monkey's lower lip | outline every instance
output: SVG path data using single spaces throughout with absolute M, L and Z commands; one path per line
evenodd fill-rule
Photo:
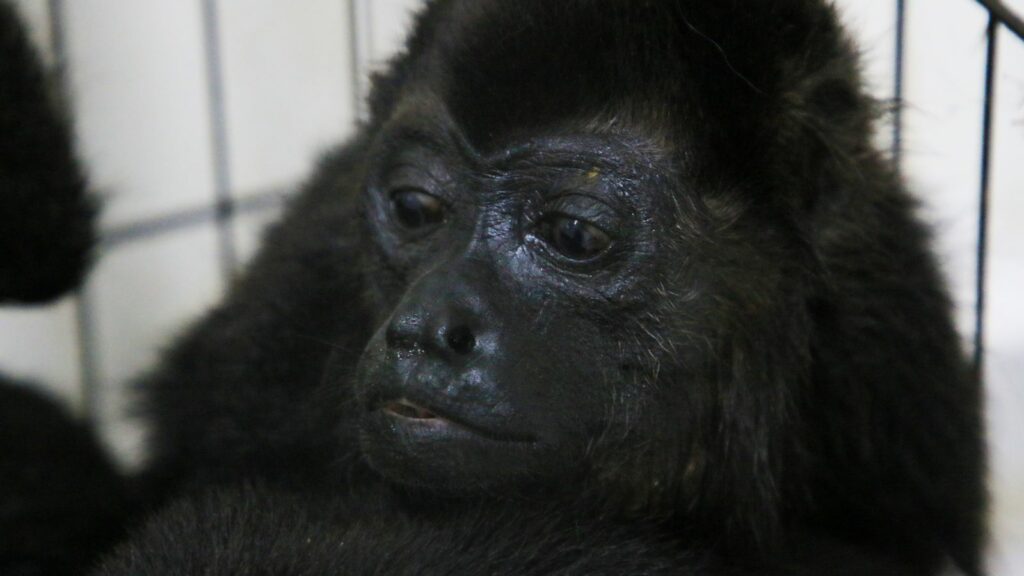
M 439 432 L 448 431 L 461 435 L 468 433 L 474 436 L 493 441 L 508 442 L 536 442 L 536 437 L 493 430 L 488 428 L 445 413 L 440 413 L 436 408 L 429 408 L 405 398 L 378 403 L 378 410 L 383 416 L 404 426 L 421 430 L 431 435 Z

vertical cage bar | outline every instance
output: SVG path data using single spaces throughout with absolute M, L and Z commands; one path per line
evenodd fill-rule
M 893 165 L 898 172 L 902 172 L 903 140 L 903 126 L 904 84 L 906 41 L 906 0 L 896 0 L 895 42 L 894 85 L 893 99 L 894 103 L 892 119 L 893 125 L 892 152 Z
M 351 72 L 355 113 L 357 123 L 365 122 L 369 115 L 366 99 L 369 87 L 366 66 L 370 59 L 370 52 L 372 45 L 372 35 L 370 11 L 372 6 L 363 0 L 348 0 L 348 7 L 349 15 L 348 22 L 349 28 L 348 33 L 350 45 Z
M 94 315 L 90 296 L 86 287 L 77 289 L 75 307 L 75 329 L 77 342 L 80 384 L 79 397 L 79 409 L 86 422 L 91 426 L 96 426 L 101 416 L 101 393 L 98 375 L 98 351 L 96 347 L 96 335 Z M 58 86 L 62 105 L 70 118 L 71 98 L 69 76 L 69 63 L 66 30 L 66 8 L 64 0 L 48 0 L 47 5 L 50 34 L 50 47 L 53 58 L 53 77 Z
M 227 130 L 222 61 L 220 46 L 220 28 L 216 0 L 201 0 L 202 20 L 210 121 L 210 134 L 212 145 L 212 163 L 214 175 L 215 215 L 220 261 L 225 280 L 229 281 L 234 274 L 237 261 L 237 253 L 231 227 L 234 210 L 230 169 L 229 142 Z
M 96 344 L 96 333 L 94 313 L 91 298 L 87 288 L 82 288 L 77 293 L 75 311 L 76 335 L 78 343 L 80 376 L 81 382 L 81 412 L 88 423 L 92 426 L 99 424 L 102 414 L 101 408 L 102 404 L 100 384 L 98 374 L 98 350 Z
M 50 30 L 50 48 L 53 59 L 53 77 L 58 83 L 61 93 L 62 103 L 66 103 L 67 77 L 67 50 L 64 26 L 64 0 L 47 0 L 48 23 Z
M 993 126 L 999 21 L 995 14 L 990 14 L 987 30 L 987 47 L 985 77 L 979 207 L 976 285 L 975 322 L 973 369 L 979 379 L 983 377 L 985 344 L 985 320 L 987 259 L 988 253 L 988 219 L 991 179 Z

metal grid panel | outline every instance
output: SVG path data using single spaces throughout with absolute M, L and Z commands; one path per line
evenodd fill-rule
M 993 161 L 993 127 L 995 106 L 997 62 L 1000 30 L 1004 27 L 1024 42 L 1024 21 L 999 0 L 976 0 L 989 11 L 986 41 L 985 79 L 980 180 L 977 263 L 976 276 L 976 296 L 973 364 L 975 372 L 979 378 L 983 376 L 984 366 L 987 268 L 989 247 L 989 218 Z

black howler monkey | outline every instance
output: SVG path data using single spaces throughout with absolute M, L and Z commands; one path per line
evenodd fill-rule
M 949 563 L 979 575 L 984 509 L 980 388 L 963 361 L 943 285 L 909 195 L 870 139 L 875 108 L 861 86 L 856 55 L 831 6 L 822 0 L 435 0 L 422 13 L 405 51 L 374 81 L 370 119 L 351 142 L 325 159 L 229 298 L 179 342 L 145 384 L 154 426 L 149 482 L 183 498 L 111 558 L 101 574 L 164 574 L 186 565 L 199 574 L 252 573 L 291 559 L 277 573 L 478 573 L 536 574 L 617 573 L 767 574 L 935 574 Z

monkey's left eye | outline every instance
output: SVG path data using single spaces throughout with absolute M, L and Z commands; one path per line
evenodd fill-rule
M 421 190 L 413 189 L 405 189 L 394 192 L 391 196 L 392 210 L 397 221 L 403 226 L 410 229 L 416 229 L 434 225 L 443 222 L 445 215 L 444 203 L 437 197 Z
M 607 249 L 611 243 L 611 239 L 609 235 L 595 225 L 585 220 L 575 218 L 565 215 L 557 214 L 542 221 L 540 228 L 540 237 L 562 255 L 572 260 L 583 261 L 596 257 Z

